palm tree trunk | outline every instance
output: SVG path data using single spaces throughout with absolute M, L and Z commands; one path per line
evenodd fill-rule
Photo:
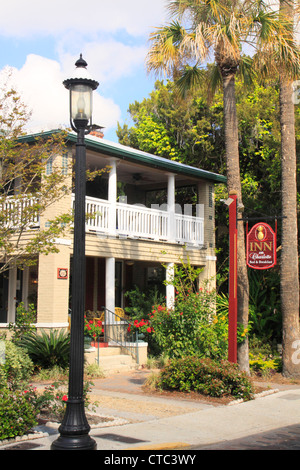
M 281 159 L 282 201 L 282 216 L 283 214 L 281 244 L 282 248 L 281 255 L 281 278 L 280 283 L 282 318 L 283 348 L 283 375 L 290 377 L 300 377 L 300 366 L 298 357 L 300 333 L 299 328 L 299 281 L 298 248 L 297 213 L 296 151 L 295 132 L 295 114 L 293 99 L 292 80 L 283 72 L 280 76 L 280 113 L 281 135 Z M 293 36 L 294 32 L 293 22 L 294 18 L 294 0 L 280 0 L 280 12 L 290 23 L 290 35 Z
M 233 191 L 237 191 L 238 201 L 238 207 L 243 208 L 240 175 L 238 136 L 238 124 L 236 108 L 235 83 L 235 74 L 222 73 L 223 82 L 224 117 L 225 139 L 227 170 L 227 182 L 228 192 Z M 248 322 L 249 287 L 245 252 L 245 241 L 244 224 L 238 221 L 238 233 L 237 254 L 238 276 L 237 285 L 238 313 L 237 317 L 238 323 L 243 325 L 246 329 Z M 249 357 L 248 338 L 243 343 L 239 343 L 237 351 L 238 355 L 238 363 L 241 370 L 249 373 Z
M 291 80 L 282 75 L 280 81 L 280 108 L 281 130 L 281 161 L 282 183 L 282 214 L 284 218 L 282 222 L 281 255 L 281 282 L 280 280 L 283 338 L 283 375 L 288 376 L 300 376 L 300 368 L 299 361 L 295 359 L 296 349 L 300 349 L 297 342 L 300 338 L 299 329 L 299 283 L 298 250 L 297 211 L 296 155 L 294 105 L 292 99 L 292 85 Z

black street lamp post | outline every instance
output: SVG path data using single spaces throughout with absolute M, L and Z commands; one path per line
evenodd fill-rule
M 86 68 L 87 64 L 80 54 L 80 58 L 76 63 L 76 77 L 63 81 L 64 86 L 70 91 L 70 115 L 71 127 L 77 134 L 75 165 L 75 198 L 74 231 L 73 271 L 72 280 L 72 316 L 71 321 L 70 344 L 69 385 L 67 406 L 64 418 L 59 429 L 60 436 L 52 443 L 51 450 L 96 450 L 96 442 L 89 435 L 90 428 L 85 415 L 83 392 L 84 358 L 84 321 L 85 299 L 85 196 L 86 174 L 86 154 L 85 135 L 90 132 L 92 123 L 92 92 L 98 87 L 98 83 L 88 77 Z

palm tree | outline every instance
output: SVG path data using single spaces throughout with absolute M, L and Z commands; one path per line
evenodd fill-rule
M 149 37 L 152 43 L 147 60 L 149 71 L 164 72 L 178 79 L 178 84 L 183 92 L 187 86 L 196 86 L 201 79 L 201 65 L 210 59 L 213 52 L 215 61 L 222 80 L 223 90 L 227 176 L 228 193 L 236 190 L 238 197 L 238 204 L 242 208 L 242 194 L 240 176 L 238 140 L 238 125 L 236 109 L 235 84 L 235 78 L 241 59 L 241 49 L 242 31 L 245 31 L 246 17 L 239 1 L 230 2 L 226 0 L 179 1 L 169 1 L 170 16 L 177 19 L 170 24 L 158 29 Z M 238 223 L 238 321 L 244 325 L 248 325 L 248 308 L 249 290 L 245 255 L 244 228 L 243 223 Z M 246 340 L 238 349 L 238 362 L 242 370 L 249 371 L 248 344 Z M 189 29 L 182 26 L 178 20 L 187 21 L 191 24 Z
M 299 325 L 299 275 L 298 252 L 297 207 L 296 157 L 295 128 L 295 122 L 293 96 L 293 81 L 295 77 L 294 73 L 290 73 L 285 66 L 280 66 L 280 110 L 281 132 L 281 161 L 282 183 L 282 213 L 283 217 L 282 226 L 282 238 L 281 243 L 282 247 L 281 258 L 281 300 L 283 324 L 283 374 L 286 376 L 300 376 L 300 366 L 293 359 L 293 355 L 297 342 L 300 338 Z M 294 17 L 293 12 L 293 1 L 285 0 L 280 0 L 280 10 L 281 14 L 288 18 L 290 29 L 290 42 L 294 41 L 293 21 Z
M 263 54 L 282 29 L 275 12 L 267 8 L 262 0 L 169 0 L 169 7 L 172 23 L 159 28 L 150 36 L 151 45 L 147 59 L 148 71 L 163 72 L 175 79 L 181 90 L 197 85 L 201 79 L 201 66 L 214 56 L 214 60 L 221 78 L 223 88 L 224 124 L 227 171 L 227 182 L 228 192 L 235 191 L 238 196 L 238 207 L 243 207 L 240 175 L 238 123 L 236 108 L 235 83 L 237 73 L 243 66 L 242 46 L 246 42 L 260 48 Z M 249 290 L 245 252 L 244 227 L 241 221 L 238 225 L 238 323 L 247 327 L 248 321 Z M 238 345 L 238 362 L 241 370 L 249 371 L 248 340 Z
M 281 256 L 280 265 L 281 272 L 280 283 L 283 342 L 283 375 L 290 376 L 300 376 L 300 367 L 294 359 L 298 342 L 300 338 L 299 323 L 299 275 L 298 252 L 297 205 L 297 186 L 296 175 L 297 169 L 296 158 L 295 121 L 293 95 L 293 82 L 300 77 L 300 51 L 294 36 L 294 0 L 280 0 L 279 11 L 279 26 L 276 31 L 276 36 L 257 45 L 258 51 L 254 58 L 254 65 L 260 72 L 262 77 L 279 77 L 279 92 L 281 139 L 281 172 L 282 216 Z

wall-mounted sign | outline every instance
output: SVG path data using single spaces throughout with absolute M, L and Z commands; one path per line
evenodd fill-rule
M 57 273 L 57 278 L 60 279 L 68 279 L 68 269 L 66 268 L 58 268 Z
M 262 223 L 256 223 L 247 234 L 247 264 L 250 268 L 263 270 L 271 268 L 275 266 L 277 261 L 276 252 L 277 246 L 276 234 L 273 230 L 268 224 Z

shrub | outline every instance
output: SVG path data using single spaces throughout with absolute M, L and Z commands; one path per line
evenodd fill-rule
M 277 372 L 280 372 L 282 369 L 282 361 L 280 357 L 271 357 L 267 358 L 260 354 L 257 356 L 255 356 L 250 353 L 249 356 L 249 361 L 250 369 L 254 372 L 260 375 L 264 376 L 268 376 Z
M 141 290 L 137 285 L 132 290 L 125 293 L 125 297 L 128 299 L 130 306 L 125 308 L 126 313 L 129 315 L 131 320 L 140 320 L 145 317 L 151 310 L 152 304 L 157 304 L 162 302 L 164 298 L 160 292 L 155 288 L 151 288 L 147 290 Z
M 1 424 L 0 429 L 0 440 L 12 438 L 16 436 L 21 436 L 29 432 L 37 423 L 36 416 L 37 416 L 37 412 L 34 399 L 32 399 L 32 395 L 28 390 L 23 391 L 17 390 L 13 392 L 7 388 L 2 388 L 0 396 L 0 420 Z
M 58 381 L 46 387 L 45 388 L 42 393 L 38 393 L 35 397 L 36 401 L 36 409 L 38 410 L 39 416 L 49 420 L 61 421 L 64 416 L 68 399 L 66 392 L 67 388 L 66 382 L 62 380 L 63 381 Z M 84 405 L 87 409 L 91 404 L 88 394 L 91 390 L 92 382 L 84 381 L 83 388 L 83 393 Z M 97 407 L 97 402 L 92 405 Z
M 20 346 L 27 350 L 28 354 L 36 366 L 47 368 L 51 368 L 56 365 L 64 368 L 68 366 L 69 361 L 70 339 L 69 334 L 61 330 L 51 330 L 49 334 L 43 331 L 39 334 L 32 333 L 25 336 L 20 341 Z
M 9 384 L 11 388 L 17 388 L 19 383 L 23 381 L 27 381 L 31 375 L 34 369 L 34 365 L 28 354 L 24 353 L 24 350 L 16 345 L 10 341 L 4 341 L 5 349 L 5 357 L 2 365 L 0 365 L 0 388 Z
M 103 369 L 96 363 L 92 363 L 94 364 L 86 364 L 84 370 L 85 374 L 90 378 L 104 378 L 105 376 Z
M 160 379 L 158 382 L 158 386 L 163 389 L 187 392 L 193 391 L 214 397 L 231 396 L 235 398 L 241 398 L 248 400 L 252 398 L 253 390 L 252 384 L 246 374 L 240 371 L 237 365 L 226 361 L 217 362 L 207 358 L 201 358 L 193 356 L 171 359 L 169 363 L 160 373 Z
M 176 295 L 173 309 L 169 309 L 164 305 L 154 305 L 149 316 L 155 337 L 162 350 L 171 357 L 182 357 L 188 355 L 195 355 L 203 357 L 220 358 L 225 357 L 227 353 L 228 330 L 227 317 L 216 312 L 216 295 L 215 291 L 210 291 L 205 284 L 198 289 L 196 285 L 200 270 L 192 268 L 189 264 L 180 266 L 176 266 L 174 277 L 170 282 L 175 288 Z
M 255 335 L 253 335 L 250 340 L 249 363 L 251 372 L 252 370 L 256 375 L 268 376 L 282 371 L 282 360 L 280 354 L 271 344 L 267 342 L 266 338 L 259 338 Z
M 36 327 L 32 324 L 36 322 L 36 311 L 34 305 L 30 304 L 26 310 L 23 301 L 18 306 L 16 310 L 16 318 L 14 323 L 9 323 L 9 330 L 12 331 L 12 341 L 17 344 L 21 340 L 23 336 L 34 331 L 36 331 Z
M 54 420 L 61 421 L 64 415 L 66 407 L 66 403 L 68 398 L 63 388 L 65 388 L 65 384 L 64 381 L 58 381 L 46 387 L 43 392 L 36 395 L 36 409 L 38 410 L 38 414 L 42 417 L 46 417 L 47 420 Z
M 67 377 L 68 371 L 69 370 L 56 365 L 52 367 L 54 368 L 42 369 L 38 370 L 34 376 L 34 380 L 37 382 L 44 382 L 51 381 L 55 382 L 58 381 L 63 380 Z
M 152 309 L 152 306 L 163 302 L 165 298 L 158 290 L 157 288 L 151 288 L 142 292 L 137 285 L 135 288 L 125 293 L 125 295 L 128 299 L 130 306 L 125 308 L 126 313 L 129 315 L 131 323 L 135 326 L 142 323 L 146 324 L 148 316 Z M 162 347 L 157 342 L 156 336 L 146 329 L 150 326 L 148 324 L 144 329 L 141 325 L 138 332 L 143 334 L 143 338 L 148 344 L 148 352 L 153 355 L 158 355 L 162 353 Z M 131 333 L 134 329 L 132 326 Z

